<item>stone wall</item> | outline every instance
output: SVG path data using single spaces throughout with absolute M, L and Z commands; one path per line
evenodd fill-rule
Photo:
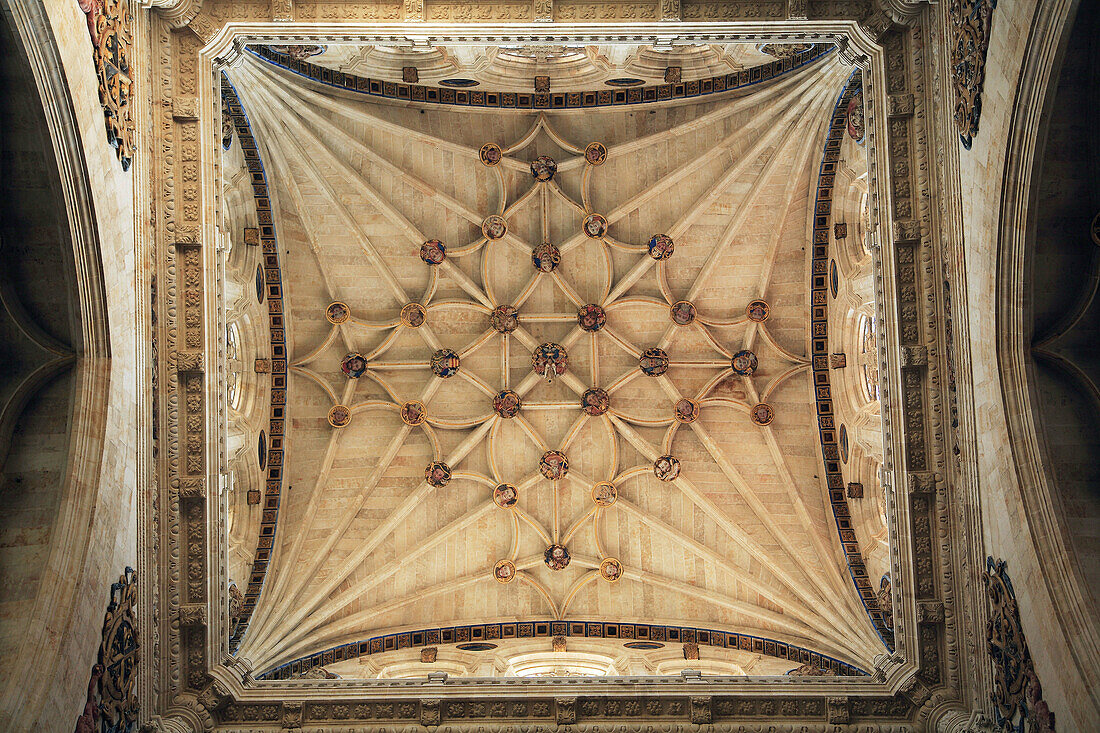
M 1050 568 L 1042 568 L 1035 546 L 1036 533 L 1044 530 L 1034 525 L 1023 500 L 1017 474 L 1017 459 L 1008 425 L 998 348 L 999 330 L 1007 326 L 1002 320 L 992 329 L 990 319 L 997 307 L 1000 279 L 1009 275 L 998 268 L 1002 211 L 1003 190 L 1010 161 L 1007 157 L 1019 87 L 1024 80 L 1024 60 L 1030 44 L 1045 38 L 1033 37 L 1035 18 L 1044 3 L 1031 0 L 999 3 L 994 12 L 982 101 L 980 125 L 971 150 L 964 150 L 951 130 L 946 144 L 957 147 L 964 245 L 966 301 L 955 305 L 969 332 L 975 437 L 972 448 L 980 484 L 985 547 L 990 556 L 1006 559 L 1020 605 L 1021 618 L 1047 702 L 1057 716 L 1059 730 L 1093 730 L 1100 726 L 1100 710 L 1072 650 L 1081 640 L 1068 636 L 1055 608 Z M 1095 673 L 1096 659 L 1083 661 Z M 1049 28 L 1044 32 L 1057 33 L 1061 28 Z M 946 16 L 946 3 L 939 10 Z
M 142 470 L 139 414 L 145 407 L 145 310 L 148 296 L 134 242 L 134 177 L 143 174 L 140 152 L 132 170 L 125 173 L 107 141 L 86 19 L 74 0 L 14 0 L 4 9 L 19 42 L 28 48 L 34 78 L 29 81 L 46 111 L 43 133 L 57 158 L 61 200 L 62 244 L 72 248 L 77 263 L 75 282 L 82 334 L 77 343 L 76 383 L 71 390 L 71 401 L 56 393 L 64 386 L 58 382 L 35 403 L 45 409 L 27 412 L 23 443 L 12 446 L 28 459 L 12 465 L 45 480 L 47 472 L 37 465 L 47 456 L 46 444 L 30 435 L 42 421 L 40 434 L 70 456 L 52 472 L 55 497 L 38 511 L 34 536 L 42 540 L 34 558 L 24 557 L 22 563 L 35 566 L 37 578 L 20 578 L 28 608 L 5 605 L 0 623 L 8 669 L 0 694 L 0 728 L 13 731 L 71 729 L 83 709 L 111 587 L 127 565 L 137 565 L 136 489 L 146 483 Z M 48 416 L 67 408 L 71 416 L 68 433 Z M 47 288 L 66 269 L 59 266 L 41 270 Z M 134 32 L 141 34 L 140 18 Z

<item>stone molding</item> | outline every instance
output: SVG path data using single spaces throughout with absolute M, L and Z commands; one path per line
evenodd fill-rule
M 1100 657 L 1100 624 L 1065 534 L 1065 521 L 1059 514 L 1060 501 L 1045 464 L 1046 459 L 1035 418 L 1035 404 L 1040 398 L 1032 378 L 1025 275 L 1034 244 L 1033 209 L 1033 178 L 1038 172 L 1043 146 L 1039 144 L 1047 118 L 1048 99 L 1055 94 L 1060 57 L 1073 24 L 1077 5 L 1069 0 L 1055 0 L 1039 3 L 1032 23 L 1009 128 L 1005 169 L 1001 191 L 1001 213 L 997 252 L 998 290 L 996 296 L 998 362 L 1005 414 L 1015 466 L 1014 471 L 1030 537 L 1048 594 L 1073 653 L 1072 661 L 1092 696 L 1092 705 L 1100 709 L 1100 670 L 1094 661 Z
M 561 679 L 524 694 L 525 712 L 543 723 L 568 719 L 576 731 L 648 729 L 651 723 L 636 723 L 630 715 L 654 714 L 671 731 L 704 719 L 709 694 L 713 730 L 754 729 L 737 721 L 746 716 L 790 716 L 798 722 L 758 724 L 759 730 L 825 730 L 848 719 L 882 718 L 881 730 L 909 730 L 914 716 L 927 720 L 929 704 L 970 706 L 975 691 L 944 653 L 958 643 L 955 578 L 973 551 L 970 540 L 959 533 L 943 494 L 919 491 L 892 501 L 892 522 L 912 538 L 912 547 L 896 551 L 892 574 L 905 589 L 894 612 L 900 662 L 872 681 L 808 680 L 803 694 L 781 699 L 762 698 L 767 685 L 706 683 L 678 680 L 640 689 L 637 705 L 609 697 L 585 697 L 585 684 Z M 905 235 L 879 244 L 875 267 L 881 317 L 898 320 L 902 346 L 927 349 L 925 365 L 900 373 L 901 353 L 893 344 L 881 353 L 884 392 L 893 401 L 883 417 L 894 473 L 938 476 L 916 485 L 936 487 L 943 467 L 945 438 L 939 416 L 942 351 L 926 348 L 940 337 L 938 280 L 933 241 L 922 233 L 931 218 L 931 206 L 920 193 L 937 185 L 926 165 L 930 156 L 926 99 L 928 70 L 925 52 L 928 13 L 913 27 L 901 27 L 879 10 L 858 26 L 865 2 L 812 2 L 817 16 L 834 20 L 775 21 L 774 30 L 790 40 L 845 37 L 853 59 L 867 60 L 868 137 L 875 191 L 873 198 L 878 241 L 883 231 Z M 423 716 L 434 720 L 433 703 L 439 690 L 440 730 L 503 729 L 515 726 L 514 711 L 501 699 L 503 719 L 495 716 L 497 698 L 525 687 L 514 680 L 494 680 L 475 691 L 463 682 L 433 682 L 411 687 L 369 683 L 371 702 L 356 702 L 347 692 L 367 687 L 303 680 L 273 686 L 253 681 L 211 661 L 224 655 L 225 570 L 219 548 L 225 528 L 211 499 L 167 497 L 163 503 L 163 537 L 167 541 L 164 608 L 196 603 L 211 608 L 209 626 L 165 624 L 165 652 L 154 660 L 167 684 L 145 710 L 165 710 L 164 729 L 240 729 L 261 724 L 288 727 L 326 720 L 346 731 L 377 728 L 350 722 L 370 720 L 414 727 Z M 165 296 L 161 309 L 167 353 L 214 346 L 214 335 L 188 317 L 187 300 L 212 301 L 211 269 L 202 267 L 213 233 L 202 228 L 200 210 L 211 208 L 212 166 L 199 167 L 195 161 L 209 161 L 221 128 L 201 112 L 214 109 L 215 91 L 196 82 L 209 76 L 210 63 L 233 47 L 234 39 L 218 34 L 222 20 L 196 10 L 190 33 L 171 33 L 169 23 L 152 19 L 154 60 L 171 93 L 198 97 L 198 120 L 175 116 L 172 107 L 155 107 L 155 164 L 164 187 L 156 191 L 156 248 Z M 202 373 L 163 374 L 168 433 L 161 486 L 175 478 L 213 475 L 218 438 L 207 431 L 209 387 Z M 473 27 L 462 36 L 473 43 L 507 33 L 514 41 L 601 40 L 608 30 L 595 26 L 544 23 Z M 687 19 L 679 24 L 633 25 L 630 39 L 695 38 L 717 41 L 758 39 L 760 32 L 738 24 L 695 26 Z M 244 19 L 234 32 L 272 35 L 330 34 L 324 25 L 266 24 Z M 231 701 L 210 711 L 196 695 L 219 679 Z M 917 710 L 913 693 L 897 694 L 915 672 L 920 686 L 939 691 Z M 455 29 L 419 21 L 416 34 L 443 42 Z M 918 603 L 943 603 L 944 621 L 930 614 L 918 625 Z M 374 26 L 361 26 L 364 40 L 393 38 Z M 282 702 L 290 693 L 308 700 L 298 710 Z M 896 104 L 875 95 L 883 87 Z M 171 699 L 186 701 L 171 707 L 157 703 Z M 307 12 L 311 3 L 297 2 L 297 12 Z M 394 702 L 377 702 L 386 689 Z M 730 5 L 742 10 L 754 3 Z

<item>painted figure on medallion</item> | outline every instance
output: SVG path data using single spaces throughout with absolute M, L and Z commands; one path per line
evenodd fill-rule
M 426 317 L 426 310 L 420 303 L 409 303 L 402 307 L 400 314 L 400 319 L 403 325 L 410 328 L 417 328 L 425 323 Z
M 365 357 L 361 354 L 357 352 L 353 352 L 346 355 L 341 362 L 341 371 L 349 378 L 354 379 L 358 379 L 366 372 L 367 364 Z
M 602 142 L 592 142 L 587 145 L 585 149 L 585 159 L 586 163 L 595 166 L 601 165 L 606 161 L 608 153 L 607 148 Z
M 587 238 L 597 239 L 601 238 L 607 233 L 608 225 L 606 218 L 599 214 L 593 213 L 587 215 L 582 222 L 582 231 Z
M 606 323 L 606 313 L 603 307 L 596 304 L 586 304 L 579 309 L 578 314 L 577 321 L 582 330 L 589 332 L 594 332 L 600 330 Z
M 558 480 L 564 477 L 568 471 L 568 461 L 565 455 L 561 451 L 555 450 L 549 450 L 544 453 L 539 462 L 539 469 L 541 474 L 546 478 L 552 480 Z
M 521 405 L 521 398 L 514 390 L 502 390 L 493 398 L 493 408 L 495 413 L 502 418 L 512 418 L 519 412 Z
M 697 311 L 695 306 L 691 302 L 685 301 L 679 301 L 670 306 L 670 316 L 673 322 L 682 326 L 689 325 L 694 322 L 697 316 Z
M 770 424 L 773 420 L 775 415 L 774 410 L 770 405 L 763 403 L 759 403 L 752 407 L 750 411 L 750 418 L 753 423 L 759 426 L 765 426 Z
M 600 576 L 605 580 L 612 583 L 619 581 L 622 577 L 623 569 L 622 563 L 618 559 L 609 557 L 602 560 L 599 567 Z
M 503 157 L 502 151 L 500 147 L 494 143 L 486 143 L 481 148 L 479 152 L 480 159 L 483 164 L 490 167 L 498 165 L 501 161 Z
M 430 364 L 432 372 L 437 376 L 445 379 L 454 376 L 458 371 L 460 367 L 460 359 L 457 353 L 452 350 L 447 348 L 436 350 L 431 359 Z
M 608 507 L 614 504 L 617 498 L 617 490 L 613 483 L 607 481 L 596 483 L 590 492 L 593 502 L 600 507 Z
M 557 170 L 557 164 L 551 157 L 543 155 L 539 155 L 530 165 L 532 175 L 537 181 L 544 182 L 550 181 L 554 176 Z
M 546 379 L 549 384 L 555 377 L 560 376 L 566 372 L 568 364 L 568 354 L 564 347 L 556 343 L 549 342 L 542 344 L 533 351 L 532 358 L 532 365 L 533 371 Z
M 429 464 L 425 470 L 425 481 L 434 487 L 439 488 L 446 486 L 451 479 L 452 473 L 450 467 L 445 463 L 436 461 Z
M 446 247 L 439 239 L 431 239 L 423 243 L 420 250 L 420 258 L 426 263 L 430 265 L 439 265 L 446 259 Z
M 560 263 L 561 258 L 560 251 L 556 246 L 549 242 L 543 242 L 535 247 L 532 252 L 532 263 L 535 269 L 544 273 L 549 273 L 554 271 Z
M 411 426 L 417 426 L 423 423 L 426 419 L 426 410 L 424 405 L 419 401 L 409 401 L 402 404 L 400 412 L 401 418 L 404 423 Z
M 335 325 L 348 321 L 351 315 L 349 307 L 343 302 L 336 301 L 330 304 L 326 310 L 326 319 L 331 323 Z
M 570 555 L 566 547 L 560 544 L 552 544 L 544 551 L 544 561 L 548 568 L 552 570 L 561 570 L 568 566 L 570 559 Z
M 499 305 L 492 310 L 490 314 L 490 324 L 493 329 L 500 333 L 510 333 L 514 331 L 518 328 L 519 324 L 518 310 L 513 306 L 509 305 Z
M 653 259 L 659 261 L 666 260 L 673 255 L 675 247 L 672 238 L 665 234 L 656 234 L 651 237 L 647 246 L 649 254 Z
M 752 375 L 758 367 L 758 359 L 752 351 L 746 350 L 741 350 L 734 354 L 731 360 L 731 368 L 736 374 L 744 376 Z
M 514 580 L 517 571 L 514 563 L 509 560 L 501 560 L 495 565 L 493 574 L 496 580 L 501 583 L 508 583 Z
M 770 306 L 766 301 L 758 299 L 750 302 L 746 308 L 746 314 L 749 320 L 755 322 L 763 322 L 767 320 L 770 314 Z
M 654 475 L 660 480 L 664 482 L 670 482 L 678 478 L 681 469 L 680 462 L 674 457 L 670 455 L 664 455 L 657 458 L 654 462 Z
M 518 498 L 518 489 L 514 486 L 510 484 L 500 484 L 494 488 L 493 497 L 494 503 L 501 508 L 510 508 L 516 505 Z
M 350 423 L 351 417 L 351 412 L 350 408 L 344 405 L 335 405 L 330 410 L 328 414 L 328 421 L 331 426 L 335 428 L 340 428 L 345 427 Z
M 670 360 L 666 352 L 659 348 L 654 347 L 645 350 L 639 358 L 639 367 L 644 374 L 653 377 L 657 377 L 666 373 L 669 367 Z
M 507 232 L 507 224 L 505 220 L 502 216 L 493 214 L 489 216 L 483 221 L 481 229 L 484 236 L 489 240 L 495 241 L 504 237 Z
M 688 398 L 681 398 L 676 403 L 674 409 L 674 417 L 678 422 L 685 423 L 690 423 L 694 422 L 698 419 L 700 407 L 698 403 Z
M 599 416 L 605 414 L 609 408 L 609 395 L 604 389 L 596 387 L 588 389 L 583 393 L 581 403 L 582 409 L 584 413 L 590 416 Z

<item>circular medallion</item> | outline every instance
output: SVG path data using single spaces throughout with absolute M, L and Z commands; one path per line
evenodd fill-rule
M 330 304 L 326 309 L 326 319 L 333 324 L 340 324 L 346 322 L 350 317 L 350 309 L 345 303 L 337 301 Z
M 493 574 L 495 579 L 501 583 L 508 583 L 515 579 L 516 573 L 516 569 L 514 563 L 509 560 L 502 560 L 495 564 Z
M 582 231 L 587 238 L 598 239 L 604 236 L 608 229 L 608 223 L 605 217 L 599 214 L 593 213 L 587 215 L 582 221 Z
M 664 350 L 655 347 L 646 349 L 639 358 L 639 367 L 644 374 L 653 377 L 657 377 L 666 373 L 669 367 L 669 358 L 667 354 Z
M 443 378 L 449 378 L 453 376 L 458 372 L 460 365 L 460 359 L 457 353 L 450 349 L 444 348 L 436 351 L 432 356 L 430 364 L 432 372 L 437 376 Z
M 481 227 L 483 235 L 488 239 L 494 241 L 503 238 L 507 232 L 507 224 L 505 220 L 502 216 L 493 214 L 486 218 L 483 222 Z
M 480 148 L 479 155 L 481 162 L 487 166 L 495 166 L 499 164 L 503 157 L 501 148 L 496 143 L 486 143 Z
M 544 453 L 539 462 L 539 469 L 541 474 L 546 478 L 552 480 L 557 480 L 562 478 L 568 473 L 568 461 L 565 455 L 561 451 L 551 450 Z
M 595 387 L 586 390 L 582 395 L 581 404 L 582 411 L 589 416 L 599 416 L 605 414 L 609 408 L 609 394 L 603 388 Z
M 734 354 L 731 360 L 731 369 L 737 374 L 744 376 L 752 375 L 758 367 L 758 360 L 756 356 L 752 351 L 746 350 L 741 350 Z
M 446 256 L 446 247 L 440 240 L 432 239 L 423 243 L 420 252 L 420 258 L 426 263 L 430 265 L 438 265 L 442 263 Z
M 622 578 L 623 568 L 622 564 L 618 559 L 609 557 L 602 560 L 599 567 L 600 576 L 606 581 L 613 583 L 618 581 Z
M 414 401 L 405 402 L 401 407 L 400 413 L 402 421 L 406 424 L 412 426 L 418 426 L 425 422 L 426 418 L 426 409 L 422 402 Z
M 670 482 L 674 480 L 679 476 L 681 467 L 679 460 L 670 455 L 664 455 L 657 458 L 654 462 L 654 475 L 660 480 L 666 482 Z
M 552 544 L 544 551 L 544 561 L 548 568 L 552 570 L 561 570 L 568 566 L 570 559 L 570 555 L 566 547 L 560 544 Z
M 532 367 L 536 373 L 550 380 L 565 373 L 568 363 L 568 354 L 564 347 L 555 343 L 543 343 L 532 352 Z
M 670 306 L 670 316 L 673 322 L 679 325 L 684 326 L 689 325 L 694 322 L 697 316 L 697 311 L 695 305 L 688 301 L 679 301 Z
M 767 320 L 770 314 L 770 306 L 766 301 L 757 299 L 752 301 L 747 305 L 746 314 L 749 320 L 755 322 L 763 322 Z
M 493 495 L 493 500 L 496 505 L 502 508 L 509 508 L 514 506 L 518 500 L 518 489 L 514 486 L 510 484 L 500 484 L 494 488 Z
M 775 413 L 773 408 L 769 405 L 765 403 L 759 403 L 752 407 L 750 411 L 750 418 L 753 423 L 759 426 L 765 426 L 770 424 L 774 419 Z
M 493 408 L 495 413 L 502 418 L 512 418 L 519 412 L 521 405 L 521 397 L 514 391 L 506 389 L 499 392 L 493 399 Z
M 598 507 L 608 507 L 614 504 L 617 498 L 617 488 L 610 482 L 598 482 L 592 488 L 590 494 L 593 501 Z
M 694 422 L 698 419 L 700 407 L 698 403 L 688 398 L 681 398 L 676 403 L 674 407 L 674 418 L 681 423 L 690 423 Z
M 341 369 L 348 378 L 357 379 L 365 373 L 367 366 L 366 358 L 357 352 L 353 352 L 346 355 L 341 362 Z
M 426 316 L 426 310 L 420 303 L 409 303 L 402 307 L 400 314 L 400 319 L 403 325 L 412 328 L 416 328 L 420 326 L 425 322 Z
M 351 417 L 351 410 L 347 406 L 341 405 L 335 405 L 330 410 L 328 414 L 328 421 L 331 426 L 337 428 L 341 428 L 346 426 L 350 423 Z
M 554 176 L 557 170 L 557 165 L 553 158 L 544 155 L 540 155 L 530 164 L 531 172 L 535 180 L 542 182 L 550 181 Z
M 436 461 L 429 464 L 425 470 L 425 481 L 434 487 L 440 488 L 446 485 L 451 479 L 452 472 L 449 466 L 445 463 Z
M 592 142 L 587 145 L 585 149 L 585 159 L 588 164 L 595 166 L 601 165 L 606 161 L 608 153 L 606 146 L 600 142 Z
M 668 259 L 673 254 L 675 246 L 672 238 L 664 234 L 658 234 L 652 236 L 647 245 L 650 256 L 655 260 L 659 261 Z
M 589 332 L 594 332 L 600 330 L 606 323 L 606 313 L 603 307 L 596 304 L 586 304 L 579 309 L 578 314 L 577 321 L 582 330 Z
M 549 273 L 555 270 L 559 264 L 561 257 L 559 249 L 550 242 L 543 242 L 535 247 L 532 252 L 532 263 L 536 270 L 545 273 Z
M 490 314 L 490 324 L 493 329 L 500 333 L 510 333 L 516 330 L 519 325 L 518 311 L 514 306 L 508 305 L 501 305 L 494 308 Z

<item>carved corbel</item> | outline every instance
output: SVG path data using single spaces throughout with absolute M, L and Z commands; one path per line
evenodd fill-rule
M 576 723 L 577 719 L 577 697 L 561 697 L 555 698 L 556 720 L 558 725 L 571 725 Z
M 175 352 L 172 356 L 174 363 L 175 371 L 179 373 L 203 373 L 205 370 L 203 352 Z
M 437 726 L 441 724 L 441 701 L 437 698 L 431 699 L 420 699 L 420 723 L 424 726 Z
M 832 725 L 848 724 L 850 721 L 850 710 L 848 697 L 828 697 L 826 701 L 827 722 Z
M 934 474 L 930 472 L 910 472 L 908 475 L 908 487 L 910 495 L 930 495 L 935 493 L 937 481 Z
M 900 360 L 900 365 L 902 369 L 912 369 L 927 366 L 928 360 L 927 347 L 919 345 L 911 346 L 906 345 L 901 347 Z
M 283 731 L 294 730 L 301 730 L 303 721 L 303 703 L 299 701 L 295 702 L 289 702 L 283 701 L 280 715 L 280 719 Z
M 206 487 L 206 481 L 205 477 L 185 477 L 172 482 L 178 493 L 180 499 L 203 499 L 207 496 Z
M 909 679 L 901 688 L 899 692 L 910 699 L 917 708 L 922 707 L 928 700 L 932 694 L 931 690 L 914 676 Z
M 894 23 L 890 16 L 881 10 L 876 10 L 864 19 L 860 21 L 860 25 L 876 43 L 880 43 L 889 30 L 893 27 Z
M 533 17 L 536 22 L 553 22 L 553 0 L 534 0 L 533 7 Z
M 682 5 L 681 0 L 661 0 L 660 5 L 660 21 L 678 21 L 682 20 Z
M 933 625 L 943 623 L 945 619 L 945 611 L 943 602 L 938 600 L 917 601 L 917 620 L 920 625 Z
M 892 94 L 887 96 L 887 113 L 889 117 L 911 117 L 914 113 L 914 96 L 909 93 L 903 93 L 901 94 Z
M 179 621 L 181 626 L 185 627 L 206 626 L 208 622 L 207 616 L 206 605 L 199 603 L 193 604 L 181 604 L 179 611 Z
M 207 687 L 198 694 L 197 699 L 198 704 L 211 713 L 215 712 L 229 703 L 232 699 L 230 692 L 219 680 L 213 680 Z
M 690 715 L 691 723 L 697 725 L 710 725 L 713 721 L 713 717 L 712 700 L 711 696 L 693 696 L 690 700 Z
M 172 103 L 172 113 L 174 121 L 193 121 L 198 119 L 198 101 L 196 96 L 192 95 L 178 95 L 173 98 Z
M 201 10 L 203 0 L 147 0 L 150 6 L 156 9 L 172 28 L 181 29 L 187 26 Z

